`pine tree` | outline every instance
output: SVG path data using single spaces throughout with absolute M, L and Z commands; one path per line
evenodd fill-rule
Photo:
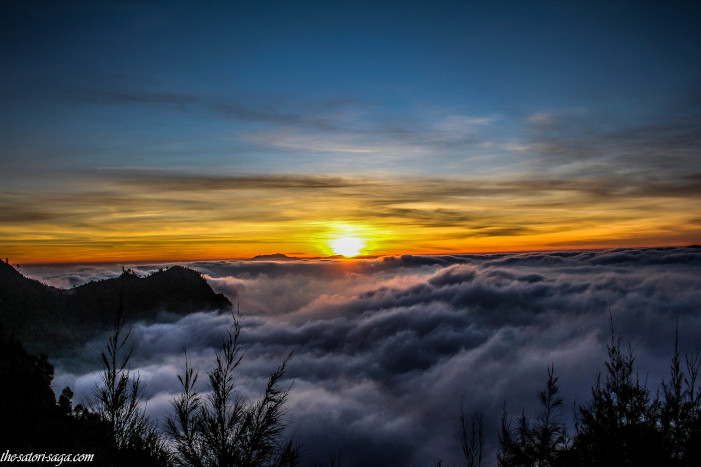
M 115 465 L 134 463 L 151 466 L 167 466 L 170 461 L 170 454 L 166 446 L 165 441 L 153 422 L 146 417 L 143 405 L 143 391 L 139 375 L 131 372 L 130 368 L 133 346 L 127 346 L 130 332 L 123 333 L 124 319 L 122 305 L 122 299 L 120 293 L 120 305 L 115 316 L 113 332 L 109 337 L 105 351 L 101 352 L 102 367 L 101 382 L 93 389 L 93 398 L 90 404 L 92 411 L 109 424 L 113 443 L 118 454 Z
M 240 364 L 243 357 L 239 343 L 241 327 L 239 315 L 234 315 L 233 329 L 227 329 L 221 348 L 216 354 L 215 368 L 208 374 L 208 395 L 203 398 L 196 388 L 198 376 L 186 358 L 185 373 L 178 376 L 182 387 L 182 393 L 172 402 L 173 412 L 167 421 L 167 429 L 175 444 L 177 465 L 197 467 L 220 467 L 293 466 L 298 464 L 300 456 L 298 447 L 282 436 L 285 428 L 283 407 L 288 395 L 289 388 L 283 388 L 280 384 L 285 372 L 288 359 L 271 375 L 261 400 L 254 403 L 244 400 L 236 393 L 235 370 Z
M 675 466 L 693 466 L 701 464 L 700 454 L 698 444 L 701 440 L 701 390 L 697 386 L 697 380 L 699 372 L 699 360 L 698 353 L 692 356 L 686 355 L 686 368 L 682 369 L 680 356 L 678 348 L 678 330 L 676 331 L 674 345 L 674 353 L 670 366 L 670 375 L 668 380 L 662 382 L 661 387 L 662 398 L 659 424 L 665 444 L 665 449 L 668 456 L 668 465 Z
M 608 357 L 604 382 L 598 375 L 596 384 L 592 389 L 592 402 L 579 408 L 576 420 L 576 434 L 573 448 L 580 465 L 603 466 L 629 466 L 664 465 L 664 455 L 662 439 L 656 425 L 658 417 L 659 405 L 658 400 L 651 400 L 646 385 L 641 382 L 635 368 L 635 357 L 629 343 L 626 352 L 622 349 L 620 336 L 616 332 L 611 318 L 610 322 L 611 340 L 607 347 Z
M 548 376 L 545 389 L 538 392 L 540 407 L 535 418 L 529 419 L 523 411 L 516 423 L 516 427 L 512 428 L 505 408 L 501 420 L 501 428 L 499 436 L 500 449 L 497 455 L 499 465 L 505 467 L 525 466 L 540 467 L 552 467 L 562 465 L 562 459 L 568 448 L 568 441 L 566 427 L 561 421 L 559 412 L 564 401 L 559 395 L 558 377 L 554 377 L 554 366 L 549 366 L 548 371 Z

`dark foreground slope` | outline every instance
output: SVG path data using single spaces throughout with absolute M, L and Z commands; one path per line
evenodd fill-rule
M 162 311 L 183 315 L 195 311 L 226 310 L 232 305 L 224 295 L 215 293 L 200 273 L 183 267 L 176 266 L 142 277 L 128 271 L 118 277 L 89 283 L 67 290 L 49 286 L 23 276 L 9 264 L 0 261 L 0 322 L 8 333 L 17 337 L 31 353 L 46 352 L 51 356 L 66 353 L 112 326 L 117 312 L 121 306 L 126 321 L 144 320 L 151 321 Z

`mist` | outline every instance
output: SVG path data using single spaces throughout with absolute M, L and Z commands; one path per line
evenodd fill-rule
M 603 370 L 609 336 L 609 316 L 636 353 L 640 374 L 652 391 L 668 373 L 677 322 L 681 354 L 697 349 L 701 332 L 701 250 L 690 247 L 567 252 L 436 256 L 401 256 L 359 260 L 233 261 L 196 262 L 183 264 L 203 273 L 215 292 L 223 292 L 241 310 L 243 329 L 241 335 L 245 356 L 236 381 L 242 397 L 257 397 L 271 372 L 294 350 L 285 378 L 292 386 L 287 406 L 288 434 L 302 445 L 305 465 L 317 465 L 340 453 L 344 465 L 429 465 L 439 457 L 449 464 L 460 462 L 460 402 L 468 416 L 475 410 L 484 414 L 488 466 L 495 462 L 497 426 L 504 406 L 513 416 L 536 405 L 536 393 L 545 383 L 548 365 L 554 365 L 566 403 L 562 419 L 571 420 L 571 406 L 587 402 L 598 373 Z M 232 319 L 231 315 L 200 312 L 180 318 L 164 316 L 159 323 L 132 322 L 133 369 L 139 373 L 146 390 L 147 414 L 162 423 L 179 388 L 177 374 L 184 369 L 184 350 L 202 376 L 214 366 L 213 355 Z M 56 361 L 55 391 L 71 385 L 77 401 L 86 401 L 99 378 L 99 353 L 106 339 L 91 340 L 77 357 Z M 26 266 L 22 272 L 52 285 L 65 287 L 118 274 L 115 265 Z M 138 264 L 133 269 L 143 274 L 158 269 L 162 264 Z

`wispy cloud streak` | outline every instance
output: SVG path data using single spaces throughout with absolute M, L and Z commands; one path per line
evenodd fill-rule
M 689 174 L 673 182 L 612 175 L 607 178 L 526 178 L 499 180 L 444 178 L 361 178 L 308 175 L 213 176 L 151 170 L 102 170 L 82 174 L 79 189 L 57 191 L 5 192 L 0 200 L 4 249 L 12 256 L 69 259 L 59 246 L 69 244 L 100 254 L 100 245 L 114 245 L 133 260 L 152 248 L 153 255 L 144 257 L 167 259 L 187 244 L 193 257 L 243 257 L 265 252 L 267 244 L 277 244 L 276 251 L 307 256 L 328 255 L 326 240 L 334 223 L 362 227 L 375 247 L 366 253 L 390 253 L 404 251 L 464 251 L 560 247 L 581 244 L 597 245 L 694 243 L 700 228 L 691 208 L 701 197 L 697 175 Z M 28 255 L 30 248 L 42 249 L 41 254 Z

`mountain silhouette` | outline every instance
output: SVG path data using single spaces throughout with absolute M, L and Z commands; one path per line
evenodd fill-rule
M 119 277 L 90 282 L 71 289 L 59 289 L 25 277 L 9 264 L 0 260 L 0 320 L 6 331 L 20 340 L 30 353 L 44 352 L 51 356 L 68 353 L 88 340 L 111 328 L 116 314 L 121 307 L 126 321 L 146 320 L 153 321 L 161 311 L 182 315 L 197 311 L 228 310 L 232 303 L 222 294 L 216 294 L 199 272 L 180 266 L 174 266 L 142 277 L 127 269 Z
M 291 257 L 281 253 L 276 253 L 274 254 L 258 255 L 250 259 L 250 261 L 288 261 L 296 260 L 300 259 L 296 257 Z

